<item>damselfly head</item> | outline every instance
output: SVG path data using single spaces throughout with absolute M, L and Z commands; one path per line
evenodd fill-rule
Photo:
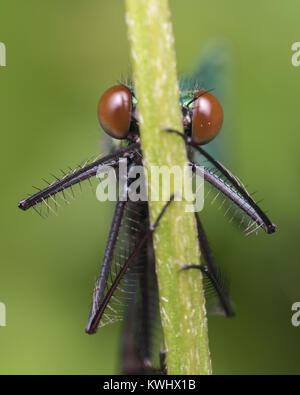
M 192 139 L 194 143 L 202 145 L 206 144 L 216 137 L 222 127 L 223 121 L 223 109 L 221 104 L 215 96 L 209 92 L 204 90 L 200 90 L 195 93 L 193 99 L 182 109 L 189 109 L 189 106 L 192 105 L 192 109 L 188 111 L 190 120 L 186 118 L 187 116 L 186 111 L 183 111 L 184 123 L 185 130 L 187 134 L 191 134 Z
M 98 116 L 100 124 L 105 132 L 112 137 L 119 140 L 126 139 L 131 131 L 132 127 L 133 95 L 132 91 L 126 85 L 119 84 L 108 89 L 101 97 L 98 104 Z

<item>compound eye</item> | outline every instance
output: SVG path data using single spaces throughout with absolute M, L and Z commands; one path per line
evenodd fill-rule
M 112 87 L 105 92 L 100 99 L 98 105 L 98 116 L 100 124 L 106 133 L 112 137 L 118 139 L 125 139 L 130 131 L 131 118 L 132 102 L 132 94 L 129 88 L 123 85 L 117 85 Z
M 195 97 L 198 97 L 193 103 L 192 135 L 192 140 L 197 144 L 203 145 L 214 139 L 219 132 L 222 126 L 223 120 L 223 112 L 222 105 L 216 97 L 210 93 L 204 90 L 199 90 L 195 95 Z

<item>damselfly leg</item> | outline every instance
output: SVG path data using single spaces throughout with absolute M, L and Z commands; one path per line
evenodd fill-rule
M 40 203 L 46 202 L 48 199 L 53 197 L 57 194 L 64 191 L 69 188 L 99 174 L 101 171 L 105 171 L 109 168 L 117 168 L 119 165 L 120 158 L 127 158 L 131 161 L 140 152 L 140 143 L 133 143 L 129 145 L 87 165 L 62 177 L 62 178 L 55 181 L 45 188 L 40 190 L 34 194 L 22 200 L 18 204 L 19 208 L 25 211 L 34 206 Z
M 193 171 L 195 172 L 199 171 L 203 175 L 204 179 L 210 183 L 215 188 L 220 191 L 223 195 L 227 197 L 243 210 L 257 224 L 257 228 L 253 229 L 256 231 L 260 227 L 265 230 L 265 232 L 269 234 L 274 233 L 276 229 L 276 225 L 270 221 L 270 220 L 263 210 L 258 206 L 240 180 L 229 171 L 226 167 L 216 160 L 201 147 L 197 144 L 193 142 L 191 138 L 184 133 L 171 129 L 165 129 L 166 132 L 173 133 L 183 138 L 187 146 L 188 147 L 192 147 L 206 159 L 211 166 L 212 164 L 214 171 L 204 166 L 204 171 L 201 171 L 201 165 L 193 161 L 189 152 L 190 162 Z M 246 229 L 247 232 L 250 229 Z
M 225 285 L 222 279 L 218 269 L 216 265 L 210 248 L 208 242 L 204 229 L 197 213 L 195 213 L 195 217 L 197 226 L 197 231 L 199 246 L 204 263 L 200 265 L 186 265 L 181 269 L 185 270 L 194 268 L 202 271 L 202 272 L 208 279 L 217 295 L 221 308 L 224 313 L 226 317 L 233 317 L 235 314 Z

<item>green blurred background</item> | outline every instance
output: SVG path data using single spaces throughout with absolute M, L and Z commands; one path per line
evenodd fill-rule
M 104 327 L 95 337 L 84 334 L 94 282 L 99 270 L 111 219 L 113 205 L 99 203 L 89 188 L 58 215 L 43 220 L 34 212 L 21 212 L 17 207 L 17 201 L 33 191 L 32 185 L 43 186 L 41 179 L 60 168 L 64 169 L 105 150 L 101 145 L 101 132 L 96 115 L 96 106 L 101 93 L 130 71 L 129 47 L 127 41 L 123 1 L 76 0 L 43 2 L 36 0 L 18 1 L 2 0 L 0 7 L 0 40 L 7 45 L 7 68 L 0 67 L 0 125 L 2 133 L 1 156 L 1 246 L 0 299 L 7 307 L 7 327 L 0 327 L 0 373 L 5 374 L 106 374 L 116 372 L 119 349 L 119 326 Z M 300 40 L 299 21 L 300 1 L 257 0 L 189 1 L 170 0 L 176 46 L 178 71 L 187 72 L 201 51 L 210 42 L 222 42 L 227 47 L 231 65 L 230 90 L 230 122 L 226 129 L 230 131 L 224 162 L 264 199 L 263 205 L 279 228 L 271 237 L 263 233 L 246 238 L 230 224 L 217 209 L 204 213 L 207 231 L 215 257 L 230 278 L 231 292 L 238 316 L 231 320 L 215 317 L 209 317 L 209 333 L 214 373 L 296 374 L 300 372 L 300 329 L 291 325 L 291 304 L 300 300 L 299 229 L 299 164 L 300 120 L 299 115 L 300 69 L 291 65 L 291 44 Z M 227 141 L 223 134 L 222 143 Z

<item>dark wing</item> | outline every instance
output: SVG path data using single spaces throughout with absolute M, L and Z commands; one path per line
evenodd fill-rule
M 135 298 L 132 298 L 127 306 L 124 318 L 122 337 L 121 354 L 121 372 L 126 375 L 131 374 L 162 374 L 163 368 L 158 368 L 160 365 L 159 357 L 160 353 L 160 348 L 163 343 L 163 338 L 159 310 L 157 280 L 155 270 L 155 263 L 152 239 L 149 239 L 142 252 L 139 257 L 143 266 L 143 274 L 138 282 L 136 282 Z
M 116 207 L 107 245 L 99 277 L 95 287 L 92 305 L 86 329 L 87 333 L 91 334 L 96 332 L 97 328 L 118 321 L 122 320 L 127 305 L 136 297 L 137 287 L 137 282 L 141 281 L 144 272 L 143 261 L 142 257 L 149 237 L 149 220 L 147 202 L 118 201 Z
M 159 351 L 162 339 L 158 302 L 158 293 L 152 237 L 149 231 L 149 215 L 147 202 L 118 201 L 116 206 L 99 277 L 96 284 L 90 313 L 86 329 L 87 333 L 92 334 L 96 332 L 98 328 L 118 321 L 124 321 L 122 341 L 122 362 L 121 371 L 125 374 L 137 374 L 158 373 L 159 369 L 152 366 L 159 366 Z

